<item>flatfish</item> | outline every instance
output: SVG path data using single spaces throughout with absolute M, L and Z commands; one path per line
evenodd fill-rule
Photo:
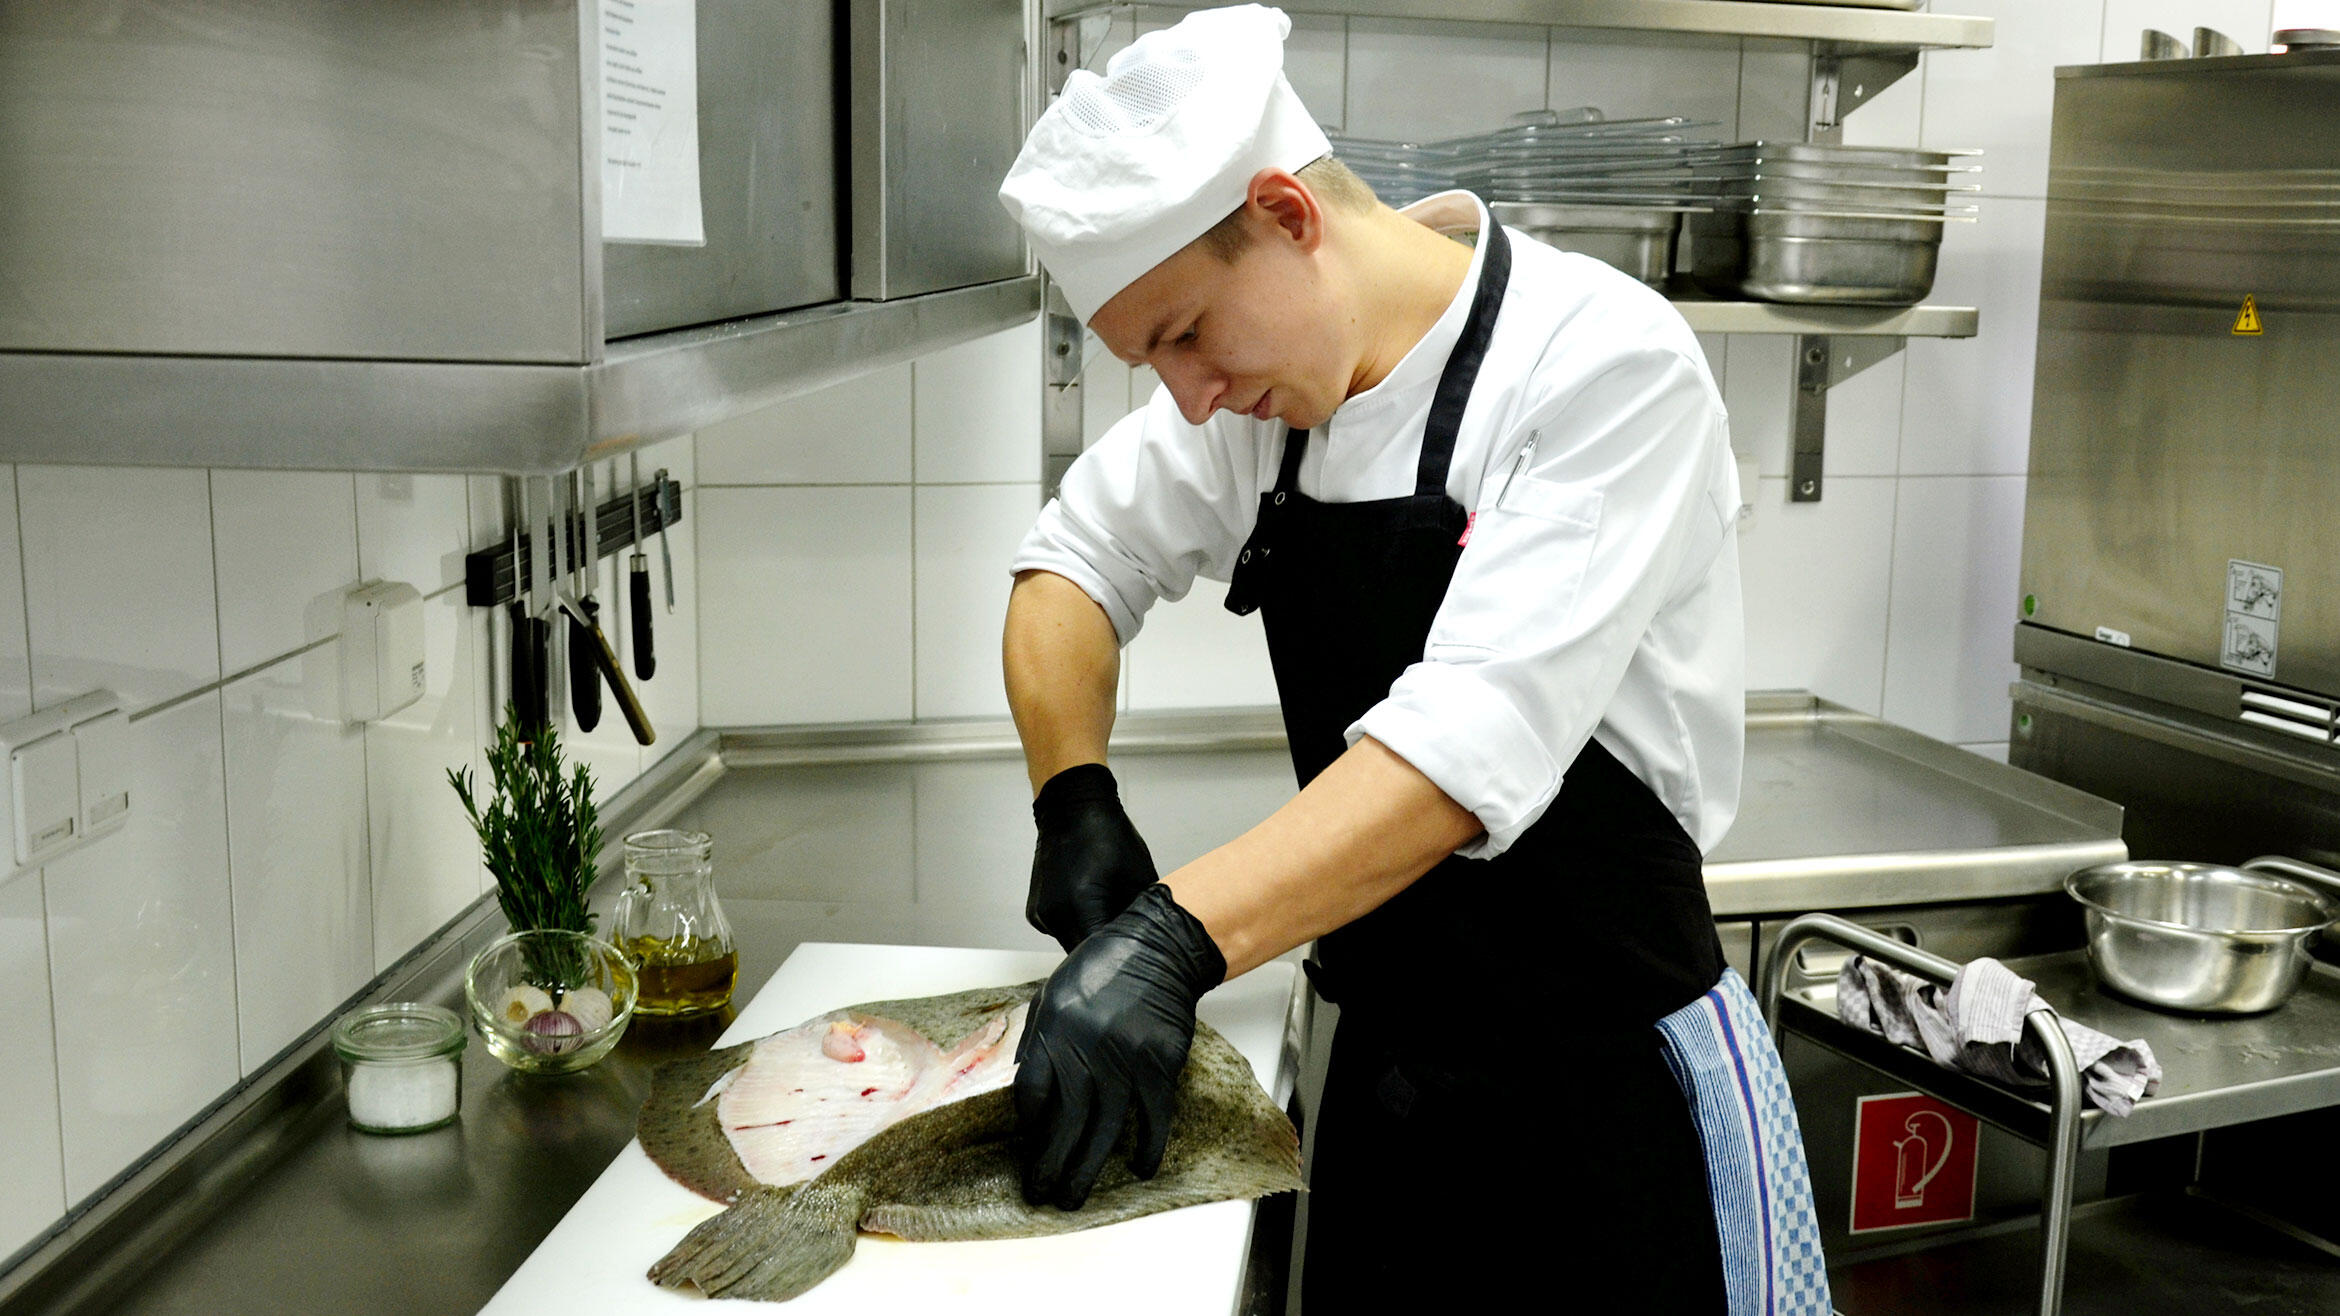
M 710 1297 L 786 1300 L 809 1290 L 849 1261 L 862 1230 L 923 1242 L 1033 1237 L 1075 1231 L 1189 1205 L 1297 1190 L 1301 1185 L 1297 1135 L 1235 1048 L 1207 1025 L 1197 1025 L 1160 1171 L 1150 1180 L 1136 1179 L 1120 1153 L 1110 1159 L 1087 1203 L 1073 1211 L 1024 1203 L 1013 1148 L 1012 1061 L 1026 1010 L 1038 982 L 923 998 L 868 1003 L 824 1014 L 783 1032 L 659 1068 L 637 1124 L 642 1147 L 671 1178 L 729 1208 L 691 1230 L 648 1274 L 661 1286 L 696 1288 Z

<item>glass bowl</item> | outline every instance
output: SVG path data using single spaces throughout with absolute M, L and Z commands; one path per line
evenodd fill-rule
M 566 1073 L 593 1065 L 616 1045 L 634 1013 L 638 989 L 637 973 L 631 962 L 611 944 L 581 932 L 534 930 L 507 934 L 476 954 L 465 974 L 464 992 L 471 1019 L 492 1054 L 509 1067 L 530 1073 Z

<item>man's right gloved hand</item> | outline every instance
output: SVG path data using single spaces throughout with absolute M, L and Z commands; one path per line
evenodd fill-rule
M 1120 804 L 1115 779 L 1106 765 L 1090 762 L 1062 770 L 1045 782 L 1032 805 L 1038 833 L 1027 905 L 1027 920 L 1037 929 L 1055 938 L 1068 952 L 1125 909 L 1138 893 L 1159 880 L 1150 853 Z

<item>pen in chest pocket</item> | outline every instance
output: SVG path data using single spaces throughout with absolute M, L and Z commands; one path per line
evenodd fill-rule
M 1533 452 L 1540 437 L 1540 430 L 1532 431 L 1498 493 L 1495 503 L 1496 507 L 1501 507 L 1513 482 L 1530 462 Z

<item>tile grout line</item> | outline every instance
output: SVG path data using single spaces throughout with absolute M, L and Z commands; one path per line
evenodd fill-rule
M 237 924 L 234 872 L 233 808 L 227 759 L 225 675 L 206 691 L 198 691 L 172 702 L 181 705 L 205 693 L 218 693 L 216 714 L 219 737 L 219 757 L 222 809 L 222 834 L 229 917 L 227 944 L 230 966 L 231 1019 L 235 1040 L 235 1069 L 239 1082 L 245 1073 L 242 1030 L 240 957 L 236 934 Z M 215 471 L 205 469 L 206 521 L 214 581 L 215 665 L 224 669 L 224 628 L 220 612 L 220 586 L 216 508 Z M 134 722 L 163 710 L 158 706 L 125 721 Z
M 30 615 L 29 567 L 26 560 L 21 487 L 22 464 L 10 466 L 11 503 L 15 521 L 14 529 L 19 560 L 19 579 L 26 661 L 26 688 L 29 708 L 38 712 L 38 691 L 34 676 L 33 648 Z
M 69 1209 L 73 1205 L 70 1182 L 66 1169 L 63 1069 L 62 1049 L 59 1043 L 62 1032 L 57 1019 L 57 1008 L 60 997 L 56 980 L 56 952 L 49 942 L 48 930 L 51 924 L 44 866 L 36 871 L 35 880 L 40 898 L 45 970 L 50 995 L 49 1020 L 51 1027 L 50 1042 L 53 1090 L 56 1098 L 56 1126 L 58 1137 L 58 1183 L 62 1208 Z

